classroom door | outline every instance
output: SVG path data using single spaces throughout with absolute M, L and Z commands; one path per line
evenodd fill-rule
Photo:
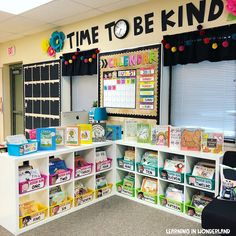
M 12 118 L 11 122 L 12 122 L 11 131 L 12 135 L 18 134 L 22 134 L 24 133 L 24 129 L 23 106 L 23 82 L 22 69 L 22 65 L 15 65 L 10 67 L 11 97 L 11 118 Z

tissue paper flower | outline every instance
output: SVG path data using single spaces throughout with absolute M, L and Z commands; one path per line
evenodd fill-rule
M 47 52 L 50 45 L 49 44 L 49 40 L 47 39 L 43 39 L 41 43 L 41 47 L 44 53 L 45 52 L 46 53 Z
M 49 47 L 47 53 L 48 51 L 48 55 L 52 57 L 54 57 L 56 55 L 56 51 L 51 47 Z
M 51 36 L 50 41 L 50 45 L 56 52 L 60 52 L 60 50 L 62 50 L 64 44 L 65 36 L 63 32 L 54 31 Z
M 228 21 L 236 20 L 236 0 L 226 0 L 227 4 L 226 2 L 226 10 L 229 12 L 228 17 Z

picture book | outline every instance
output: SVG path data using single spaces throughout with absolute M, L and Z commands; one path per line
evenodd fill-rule
M 169 146 L 169 138 L 170 126 L 166 125 L 158 125 L 157 128 L 156 133 L 157 131 L 156 136 L 156 145 L 161 146 Z
M 164 170 L 174 171 L 175 172 L 184 173 L 185 171 L 185 164 L 183 159 L 181 160 L 182 159 L 176 160 L 166 159 L 164 163 Z
M 202 132 L 202 142 L 201 151 L 204 152 L 219 153 L 223 153 L 224 139 L 224 133 L 208 132 Z
M 181 131 L 181 150 L 198 151 L 202 150 L 201 149 L 201 138 L 202 130 L 197 128 L 182 128 Z
M 95 142 L 105 142 L 106 140 L 106 123 L 93 123 L 92 126 L 92 141 Z
M 38 206 L 35 201 L 28 201 L 30 202 L 26 202 L 22 204 L 20 204 L 19 208 L 20 216 L 30 215 L 31 214 L 38 211 Z
M 76 126 L 69 126 L 67 127 L 66 128 L 65 138 L 66 144 L 67 145 L 75 146 L 80 145 L 80 127 Z
M 40 150 L 55 150 L 56 148 L 56 129 L 54 128 L 37 128 L 36 131 L 36 136 L 39 143 L 38 148 Z
M 198 162 L 194 167 L 192 173 L 193 176 L 196 176 L 204 178 L 213 179 L 215 171 L 215 168 L 213 163 Z
M 77 125 L 80 127 L 80 143 L 83 144 L 92 144 L 92 124 L 81 124 Z
M 151 139 L 151 128 L 149 124 L 147 124 L 139 123 L 137 126 L 137 142 L 140 143 L 150 143 Z
M 49 159 L 49 174 L 51 175 L 58 174 L 67 170 L 67 167 L 64 160 L 62 160 L 59 158 L 51 158 L 53 159 Z
M 157 125 L 152 125 L 151 128 L 151 143 L 152 145 L 156 145 L 157 141 Z
M 156 166 L 155 167 L 158 165 L 158 156 L 157 152 L 152 151 L 148 151 L 144 153 L 141 159 L 141 164 L 144 165 Z
M 96 189 L 100 189 L 107 186 L 107 184 L 108 184 L 105 176 L 99 176 L 101 177 L 97 176 L 96 181 Z
M 127 141 L 137 141 L 137 121 L 128 119 L 126 119 L 124 125 L 124 140 Z
M 148 193 L 152 195 L 156 195 L 157 193 L 157 180 L 155 179 L 147 178 L 143 178 L 141 189 L 141 191 Z
M 171 126 L 170 129 L 170 140 L 169 147 L 175 149 L 180 149 L 181 147 L 181 128 L 179 127 L 175 127 Z
M 182 189 L 178 186 L 179 187 L 175 186 L 177 185 L 171 184 L 167 187 L 165 194 L 166 198 L 167 198 L 171 199 L 175 201 L 182 202 L 184 201 L 184 193 L 183 189 Z
M 211 197 L 206 196 L 198 194 L 194 194 L 192 198 L 192 200 L 191 205 L 197 208 L 202 209 L 209 203 L 213 200 Z
M 65 128 L 63 127 L 56 127 L 56 145 L 61 146 L 65 145 Z
M 106 139 L 109 140 L 118 140 L 122 139 L 122 127 L 119 125 L 107 125 L 106 128 Z

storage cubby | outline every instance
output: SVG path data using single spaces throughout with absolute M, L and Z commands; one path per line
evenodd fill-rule
M 200 190 L 203 189 L 210 192 L 214 192 L 215 188 L 215 184 L 216 162 L 213 160 L 203 160 L 202 158 L 198 158 L 190 156 L 187 156 L 186 159 L 186 185 L 193 188 L 200 189 Z M 199 169 L 199 175 L 194 174 L 193 171 L 194 166 L 200 162 L 206 162 L 212 164 L 212 165 L 215 169 L 215 172 L 213 178 L 208 178 L 208 176 L 209 172 L 204 170 Z
M 158 175 L 158 151 L 153 150 L 149 149 L 141 148 L 137 147 L 136 150 L 136 171 L 141 174 L 153 177 L 157 177 Z M 155 158 L 152 158 L 152 161 L 148 160 L 152 156 L 153 156 L 155 155 L 157 156 L 156 161 L 156 163 L 152 163 Z M 144 159 L 143 157 L 145 153 L 146 155 L 146 157 Z M 142 162 L 143 159 L 147 160 L 145 161 L 146 162 Z
M 136 187 L 136 198 L 138 198 L 140 200 L 148 202 L 155 204 L 157 204 L 158 200 L 158 184 L 159 184 L 157 179 L 147 176 L 136 174 L 136 181 L 135 179 Z M 148 191 L 143 191 L 142 188 L 142 184 L 144 189 L 145 187 L 147 190 Z M 153 190 L 156 188 L 156 191 Z
M 74 175 L 75 179 L 77 178 L 81 178 L 85 176 L 90 175 L 94 173 L 94 164 L 95 166 L 94 157 L 94 149 L 86 149 L 88 150 L 79 151 L 74 153 Z
M 170 153 L 159 151 L 159 178 L 166 181 L 175 183 L 182 184 L 184 183 L 185 165 L 185 156 L 183 155 L 179 155 L 174 153 Z M 168 169 L 165 166 L 165 162 L 169 163 L 167 161 L 174 158 L 183 160 L 183 163 L 176 163 L 176 165 L 174 165 L 174 161 L 171 165 L 171 161 Z
M 116 155 L 117 167 L 123 169 L 130 171 L 135 171 L 135 154 L 133 160 L 124 159 L 125 155 L 125 152 L 128 150 L 133 150 L 135 152 L 135 148 L 130 146 L 122 145 L 117 145 L 116 148 Z
M 113 162 L 112 156 L 113 154 L 112 145 L 107 145 L 109 146 L 105 146 L 96 148 L 95 153 L 95 163 L 96 173 L 102 173 L 107 171 L 111 169 L 112 167 L 112 160 Z

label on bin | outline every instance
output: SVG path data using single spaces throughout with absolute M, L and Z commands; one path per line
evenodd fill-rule
M 76 174 L 75 177 L 78 177 L 87 175 L 91 173 L 92 171 L 92 169 L 90 165 L 89 166 L 85 166 L 81 168 L 79 168 L 76 170 Z

